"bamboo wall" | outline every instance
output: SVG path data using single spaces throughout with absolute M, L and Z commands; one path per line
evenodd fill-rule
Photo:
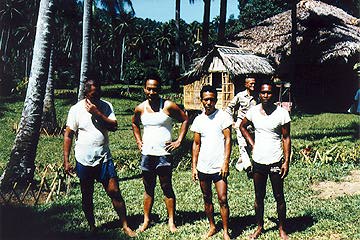
M 203 85 L 213 85 L 213 75 L 211 71 L 209 74 L 205 75 L 199 80 L 192 83 L 184 86 L 184 105 L 185 109 L 190 110 L 201 110 L 202 106 L 200 98 L 200 91 Z M 222 72 L 221 77 L 221 88 L 217 88 L 218 100 L 217 105 L 216 103 L 216 108 L 220 109 L 224 109 L 234 96 L 234 90 L 235 92 L 234 84 L 230 81 L 228 72 Z

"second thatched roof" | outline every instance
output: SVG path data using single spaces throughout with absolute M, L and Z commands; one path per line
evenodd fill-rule
M 246 75 L 253 74 L 257 74 L 270 75 L 274 73 L 274 69 L 266 58 L 258 56 L 253 54 L 249 51 L 238 48 L 231 47 L 221 46 L 216 45 L 207 55 L 199 59 L 195 60 L 193 65 L 192 70 L 185 74 L 181 79 L 188 83 L 198 80 L 205 74 L 212 72 L 226 71 L 232 76 Z
M 360 20 L 348 14 L 344 11 L 334 6 L 319 1 L 311 0 L 302 0 L 297 5 L 297 46 L 303 46 L 302 50 L 309 52 L 315 50 L 315 53 L 310 56 L 312 62 L 324 63 L 330 60 L 340 59 L 343 62 L 347 62 L 349 58 L 360 55 Z M 249 50 L 255 53 L 267 56 L 279 65 L 283 58 L 291 54 L 291 10 L 274 16 L 265 20 L 258 25 L 250 29 L 242 31 L 236 36 L 236 40 L 232 41 L 235 45 L 243 49 Z

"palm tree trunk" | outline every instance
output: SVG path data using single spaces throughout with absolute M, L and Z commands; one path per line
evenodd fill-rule
M 82 54 L 81 65 L 80 80 L 78 96 L 78 100 L 82 100 L 84 97 L 84 84 L 87 78 L 87 75 L 89 71 L 90 58 L 91 52 L 91 28 L 92 6 L 92 0 L 84 0 L 83 23 L 83 27 L 82 48 Z
M 0 183 L 2 190 L 7 189 L 17 181 L 19 186 L 32 180 L 34 175 L 36 151 L 39 139 L 39 136 L 45 91 L 49 68 L 51 42 L 52 14 L 53 0 L 41 0 L 39 10 L 33 54 L 33 57 L 30 76 L 21 119 L 20 120 L 19 127 L 10 156 L 7 166 L 0 179 Z
M 51 52 L 50 57 L 49 70 L 47 82 L 43 108 L 42 123 L 41 128 L 49 134 L 53 134 L 55 131 L 57 127 L 56 114 L 54 100 L 54 82 L 53 73 L 54 75 L 53 61 L 54 49 L 52 49 Z
M 294 84 L 296 81 L 295 82 L 296 73 L 296 58 L 297 52 L 296 54 L 297 45 L 296 41 L 297 29 L 297 21 L 296 17 L 297 13 L 297 0 L 293 0 L 292 2 L 291 15 L 291 21 L 292 25 L 291 32 L 291 62 L 292 60 L 291 69 L 291 80 Z
M 124 80 L 124 59 L 125 49 L 125 45 L 126 35 L 123 35 L 122 38 L 121 52 L 120 65 L 120 82 L 123 82 Z
M 218 32 L 218 44 L 223 44 L 225 41 L 225 32 L 226 16 L 227 0 L 221 0 L 220 5 L 220 16 Z
M 202 55 L 203 55 L 207 54 L 208 44 L 209 27 L 210 19 L 210 0 L 203 0 L 204 2 L 204 10 L 203 23 L 202 40 Z
M 179 67 L 180 65 L 180 0 L 176 0 L 175 20 L 176 26 L 176 37 L 175 56 L 175 67 Z

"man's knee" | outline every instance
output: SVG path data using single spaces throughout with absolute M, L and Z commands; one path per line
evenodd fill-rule
M 225 195 L 221 195 L 223 196 L 218 197 L 218 199 L 220 207 L 228 207 L 228 203 L 227 196 Z
M 162 182 L 161 187 L 163 191 L 163 195 L 164 193 L 165 197 L 170 198 L 175 198 L 175 195 L 171 184 L 169 183 L 163 183 Z
M 276 193 L 278 194 L 273 194 L 274 197 L 278 205 L 279 204 L 284 204 L 285 202 L 284 194 L 280 193 Z

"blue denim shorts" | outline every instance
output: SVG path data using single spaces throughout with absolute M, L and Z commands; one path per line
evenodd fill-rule
M 199 181 L 213 181 L 211 182 L 215 183 L 221 180 L 222 180 L 222 175 L 221 177 L 220 173 L 215 173 L 211 174 L 203 173 L 198 171 L 198 177 Z
M 152 172 L 158 170 L 156 169 L 164 167 L 171 168 L 172 155 L 157 156 L 147 155 L 142 155 L 141 158 L 141 169 L 144 171 L 150 171 Z
M 103 183 L 107 183 L 108 182 L 110 178 L 117 178 L 117 175 L 113 161 L 110 159 L 106 162 L 102 162 L 99 164 L 95 166 L 85 166 L 80 163 L 76 161 L 76 167 L 75 167 L 77 175 L 82 181 L 96 180 L 99 182 Z

